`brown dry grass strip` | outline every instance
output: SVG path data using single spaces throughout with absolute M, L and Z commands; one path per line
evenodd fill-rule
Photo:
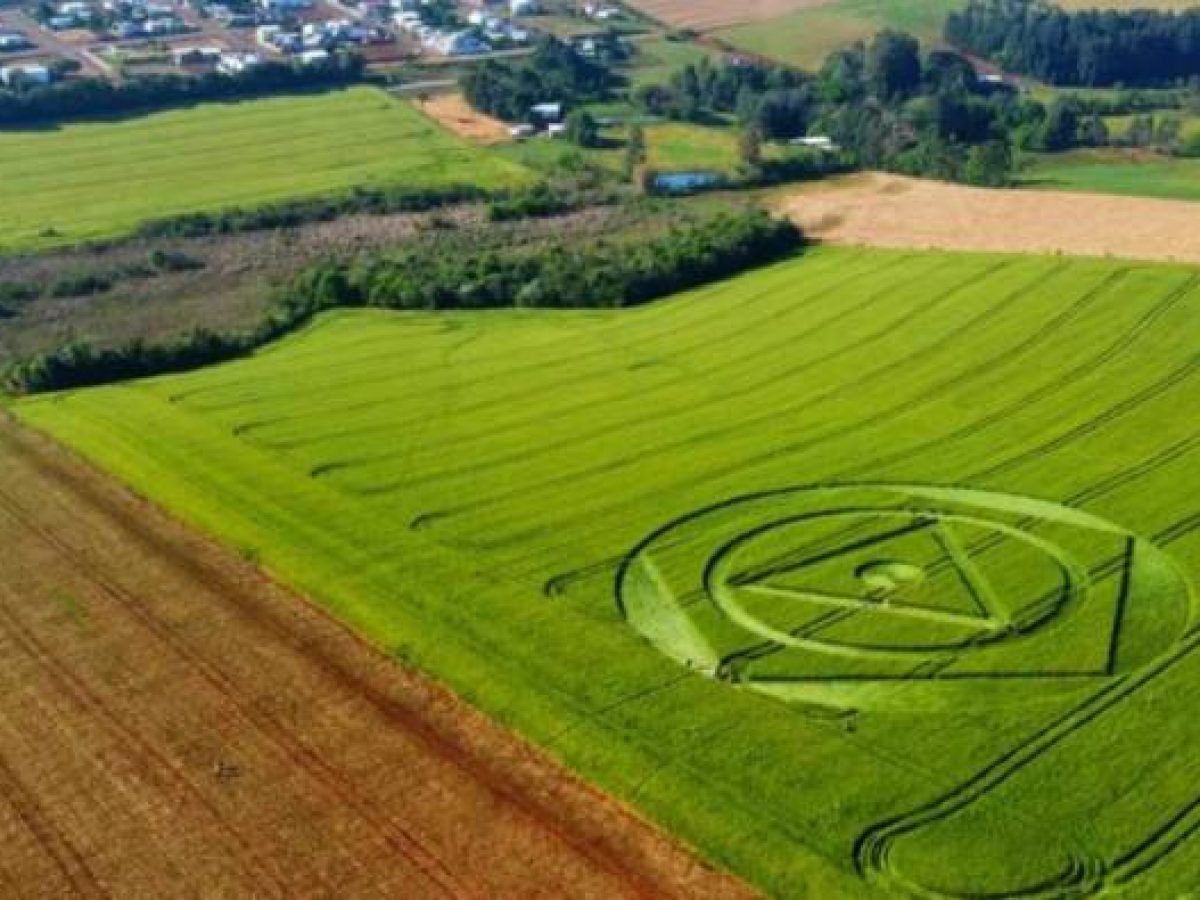
M 795 220 L 810 235 L 832 243 L 879 247 L 1063 254 L 1200 263 L 1200 204 L 1182 201 L 1058 192 L 982 189 L 890 175 L 871 173 L 814 184 L 774 195 L 772 205 Z

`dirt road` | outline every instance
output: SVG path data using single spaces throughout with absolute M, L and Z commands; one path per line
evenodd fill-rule
M 771 205 L 790 216 L 811 235 L 835 243 L 902 248 L 1051 253 L 1135 258 L 1164 261 L 1200 262 L 1200 205 L 1195 202 L 1043 191 L 982 189 L 889 175 L 868 173 L 774 193 Z
M 57 447 L 0 418 L 0 877 L 3 896 L 371 896 L 422 897 L 639 896 L 740 897 L 746 889 L 701 865 L 657 832 L 433 685 L 375 652 L 325 615 L 262 577 L 254 568 L 171 521 Z

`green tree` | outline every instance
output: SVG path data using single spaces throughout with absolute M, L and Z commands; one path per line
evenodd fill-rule
M 1051 104 L 1040 131 L 1038 143 L 1041 149 L 1052 152 L 1064 150 L 1074 146 L 1077 141 L 1079 122 L 1077 111 L 1073 103 L 1059 99 Z
M 1011 149 L 1006 141 L 993 140 L 972 147 L 967 160 L 965 171 L 965 180 L 971 184 L 989 187 L 1004 187 L 1010 184 L 1013 161 Z
M 643 126 L 636 123 L 630 126 L 625 150 L 624 165 L 624 172 L 628 181 L 633 179 L 639 167 L 645 163 L 647 156 L 645 133 Z
M 758 128 L 754 126 L 743 128 L 740 134 L 739 141 L 739 156 L 743 164 L 750 167 L 756 167 L 762 162 L 762 135 Z
M 1092 115 L 1081 122 L 1079 128 L 1079 142 L 1084 145 L 1096 147 L 1106 146 L 1109 142 L 1109 130 L 1103 118 L 1098 115 Z
M 599 127 L 594 117 L 586 110 L 581 109 L 570 112 L 566 121 L 566 135 L 569 140 L 581 147 L 596 147 L 599 143 Z
M 909 35 L 885 29 L 876 36 L 868 48 L 866 62 L 867 81 L 872 93 L 883 100 L 890 101 L 910 95 L 919 87 L 921 79 L 921 67 L 918 41 Z

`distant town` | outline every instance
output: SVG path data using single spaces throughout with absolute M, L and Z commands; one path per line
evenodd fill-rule
M 435 61 L 525 52 L 545 32 L 539 19 L 571 16 L 604 29 L 630 15 L 618 6 L 599 3 L 546 8 L 537 0 L 507 0 L 503 2 L 440 0 L 190 0 L 44 0 L 22 5 L 0 5 L 0 83 L 8 87 L 42 85 L 78 77 L 106 77 L 116 82 L 133 76 L 175 71 L 239 73 L 267 61 L 291 61 L 301 65 L 327 60 L 331 55 L 354 49 L 373 67 L 415 60 Z

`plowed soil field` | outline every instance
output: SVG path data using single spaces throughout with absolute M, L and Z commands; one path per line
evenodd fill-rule
M 196 536 L 49 443 L 0 418 L 0 810 L 0 894 L 7 896 L 247 896 L 739 896 L 744 889 L 698 863 L 614 802 L 567 776 L 562 770 L 443 691 L 375 651 L 326 616 L 263 577 L 255 567 Z

